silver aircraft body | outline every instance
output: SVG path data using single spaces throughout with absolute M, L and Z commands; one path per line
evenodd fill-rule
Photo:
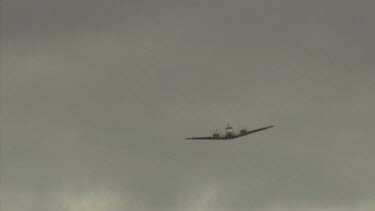
M 239 133 L 234 132 L 234 129 L 228 124 L 226 128 L 225 129 L 225 134 L 222 135 L 218 133 L 214 133 L 212 136 L 200 137 L 189 137 L 184 139 L 189 140 L 225 140 L 238 138 L 240 137 L 249 135 L 253 133 L 268 129 L 274 127 L 273 125 L 256 129 L 252 130 L 241 129 Z

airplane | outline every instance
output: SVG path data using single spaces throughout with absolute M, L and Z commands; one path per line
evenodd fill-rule
M 260 131 L 268 129 L 274 127 L 273 125 L 256 129 L 248 131 L 249 130 L 243 129 L 239 131 L 241 132 L 237 133 L 234 133 L 234 129 L 228 123 L 227 126 L 225 129 L 225 134 L 223 135 L 218 134 L 220 133 L 215 133 L 211 136 L 203 137 L 189 137 L 184 139 L 187 140 L 226 140 L 238 138 L 244 136 Z

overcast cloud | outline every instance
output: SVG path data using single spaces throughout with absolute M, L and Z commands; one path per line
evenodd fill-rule
M 1 167 L 1 205 L 3 211 L 61 211 L 124 211 L 225 211 L 229 210 L 248 211 L 375 211 L 375 2 L 368 0 L 332 0 L 328 1 L 286 0 L 218 1 L 208 0 L 165 1 L 129 0 L 124 1 L 42 0 L 3 0 L 2 4 L 1 51 L 1 87 L 2 126 Z M 210 135 L 216 128 L 221 133 L 228 121 L 237 129 L 245 127 L 250 129 L 275 124 L 275 128 L 248 136 L 232 142 L 186 141 L 185 136 Z

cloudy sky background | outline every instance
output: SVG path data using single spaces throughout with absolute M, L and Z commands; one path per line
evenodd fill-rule
M 1 210 L 70 211 L 128 210 L 137 211 L 223 211 L 227 210 L 276 211 L 374 211 L 375 207 L 375 3 L 369 0 L 350 1 L 346 0 L 317 1 L 297 0 L 228 1 L 218 0 L 159 1 L 135 0 L 118 1 L 48 0 L 2 0 L 1 51 L 2 55 L 1 92 L 2 121 L 1 172 Z M 211 134 L 216 128 L 221 133 L 227 122 L 238 128 L 246 127 L 250 129 L 275 124 L 276 128 L 251 135 L 234 142 L 190 141 L 182 140 L 186 136 Z

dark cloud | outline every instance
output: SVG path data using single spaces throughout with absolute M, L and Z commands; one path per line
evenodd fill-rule
M 4 122 L 2 149 L 2 205 L 5 210 L 184 210 L 324 210 L 373 210 L 375 201 L 374 135 L 375 115 L 373 109 L 375 105 L 374 45 L 372 41 L 375 33 L 373 8 L 375 4 L 370 1 L 282 1 L 237 1 L 233 2 L 221 1 L 39 1 L 3 1 L 4 14 L 2 56 L 3 63 L 2 84 L 2 103 Z M 226 122 L 232 122 L 233 126 L 254 128 L 276 123 L 275 128 L 235 142 L 194 142 L 182 140 L 185 136 L 210 134 L 213 129 L 225 126 Z

